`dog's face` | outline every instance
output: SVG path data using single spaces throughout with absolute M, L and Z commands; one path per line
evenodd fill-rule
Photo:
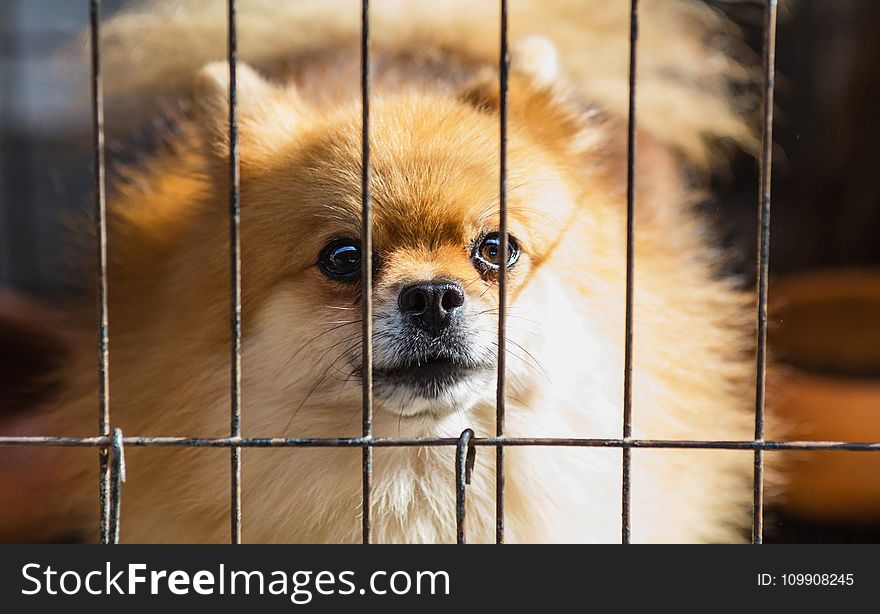
M 497 113 L 473 102 L 474 90 L 460 98 L 410 94 L 372 101 L 370 181 L 373 222 L 373 354 L 375 406 L 397 419 L 439 419 L 483 401 L 494 402 L 498 353 L 499 269 L 508 268 L 508 365 L 512 387 L 525 389 L 538 378 L 544 378 L 542 351 L 548 336 L 558 339 L 573 322 L 558 322 L 564 307 L 555 289 L 559 250 L 570 251 L 565 232 L 577 221 L 569 173 L 550 147 L 543 146 L 527 128 L 511 121 L 508 155 L 507 201 L 509 238 L 506 262 L 502 262 L 499 220 L 499 121 Z M 256 295 L 255 333 L 244 341 L 258 364 L 271 365 L 261 386 L 275 389 L 280 401 L 297 408 L 331 404 L 359 410 L 362 356 L 361 136 L 360 105 L 348 105 L 326 112 L 308 108 L 291 89 L 274 88 L 250 72 L 240 78 L 242 189 L 245 297 Z M 589 245 L 579 253 L 561 254 L 562 262 L 589 258 Z

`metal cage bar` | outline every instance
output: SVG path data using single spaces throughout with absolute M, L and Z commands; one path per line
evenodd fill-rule
M 98 391 L 99 413 L 98 420 L 99 434 L 103 437 L 110 437 L 109 374 L 109 337 L 107 259 L 107 228 L 105 162 L 103 84 L 101 71 L 100 34 L 101 12 L 100 0 L 89 0 L 91 59 L 91 96 L 93 119 L 93 152 L 95 203 L 94 222 L 97 241 L 97 257 L 98 357 Z M 111 468 L 108 448 L 104 447 L 99 451 L 100 487 L 100 541 L 105 544 L 111 542 L 111 520 L 110 497 Z
M 557 447 L 728 450 L 747 450 L 782 451 L 789 450 L 812 451 L 880 452 L 880 442 L 781 440 L 685 440 L 602 438 L 567 438 L 487 437 L 473 439 L 474 446 L 534 446 Z M 374 447 L 419 447 L 456 446 L 458 439 L 445 437 L 429 438 L 274 438 L 264 437 L 242 438 L 216 438 L 145 436 L 127 436 L 122 439 L 123 445 L 138 447 L 273 448 L 337 447 L 341 448 Z M 104 436 L 84 437 L 22 436 L 0 436 L 0 446 L 81 447 L 105 448 L 112 445 L 112 438 Z
M 362 0 L 361 23 L 361 68 L 362 134 L 362 164 L 361 185 L 362 207 L 361 269 L 362 307 L 362 436 L 368 440 L 372 438 L 373 402 L 373 339 L 372 262 L 372 211 L 370 195 L 370 109 L 369 105 L 370 89 L 370 59 L 369 0 Z M 372 449 L 368 444 L 362 450 L 362 540 L 365 545 L 372 542 L 371 490 L 372 492 Z
M 769 286 L 769 263 L 773 125 L 777 7 L 777 0 L 767 0 L 765 11 L 763 48 L 762 121 L 762 140 L 760 160 L 757 263 L 756 372 L 755 417 L 755 441 L 764 441 L 765 432 L 765 395 L 767 363 L 767 309 Z M 754 461 L 753 527 L 752 540 L 756 545 L 763 542 L 764 459 L 763 448 L 755 448 Z
M 496 437 L 503 437 L 505 432 L 506 390 L 506 326 L 508 245 L 507 194 L 508 82 L 510 59 L 508 40 L 508 0 L 500 0 L 499 96 L 499 220 L 501 240 L 499 259 L 501 263 L 498 270 L 498 316 L 496 414 Z M 496 543 L 501 544 L 505 542 L 504 500 L 505 484 L 504 447 L 500 444 L 496 449 Z
M 631 0 L 630 15 L 628 105 L 626 198 L 627 202 L 626 229 L 625 326 L 624 363 L 624 383 L 622 429 L 624 440 L 632 437 L 633 339 L 634 258 L 635 238 L 635 163 L 637 134 L 636 119 L 636 85 L 637 63 L 638 21 L 638 0 Z M 621 511 L 621 543 L 630 544 L 631 534 L 631 448 L 625 446 L 622 450 Z
M 229 232 L 230 279 L 230 358 L 231 362 L 230 379 L 230 438 L 241 438 L 241 369 L 242 347 L 241 319 L 242 313 L 240 207 L 240 160 L 238 136 L 237 71 L 237 43 L 236 0 L 228 0 L 228 34 L 227 57 L 229 72 L 228 99 L 229 159 Z M 241 544 L 241 448 L 233 447 L 230 452 L 231 494 L 230 506 L 231 544 Z

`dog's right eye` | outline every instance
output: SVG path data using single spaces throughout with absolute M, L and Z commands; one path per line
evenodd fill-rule
M 322 250 L 319 257 L 318 264 L 324 274 L 335 280 L 348 282 L 356 280 L 360 276 L 361 268 L 360 248 L 358 240 L 343 238 L 331 240 Z

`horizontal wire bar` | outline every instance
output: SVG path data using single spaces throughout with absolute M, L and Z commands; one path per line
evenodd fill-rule
M 687 440 L 598 438 L 541 438 L 489 437 L 473 439 L 473 444 L 479 446 L 519 446 L 672 449 L 747 450 L 783 451 L 787 450 L 820 451 L 880 452 L 880 442 L 821 441 Z M 458 438 L 210 438 L 162 437 L 146 437 L 129 436 L 121 438 L 124 446 L 149 447 L 276 448 L 315 447 L 403 447 L 456 446 Z M 7 436 L 0 438 L 0 447 L 11 446 L 61 447 L 111 447 L 112 437 L 81 437 Z

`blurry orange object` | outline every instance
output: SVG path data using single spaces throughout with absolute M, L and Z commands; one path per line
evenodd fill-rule
M 805 273 L 776 280 L 772 283 L 770 342 L 775 360 L 793 368 L 782 368 L 771 384 L 774 391 L 773 420 L 786 425 L 786 439 L 844 441 L 880 441 L 880 269 L 839 269 Z M 784 465 L 785 489 L 780 503 L 789 511 L 813 520 L 863 521 L 880 519 L 880 452 L 841 452 L 816 451 L 791 454 Z

